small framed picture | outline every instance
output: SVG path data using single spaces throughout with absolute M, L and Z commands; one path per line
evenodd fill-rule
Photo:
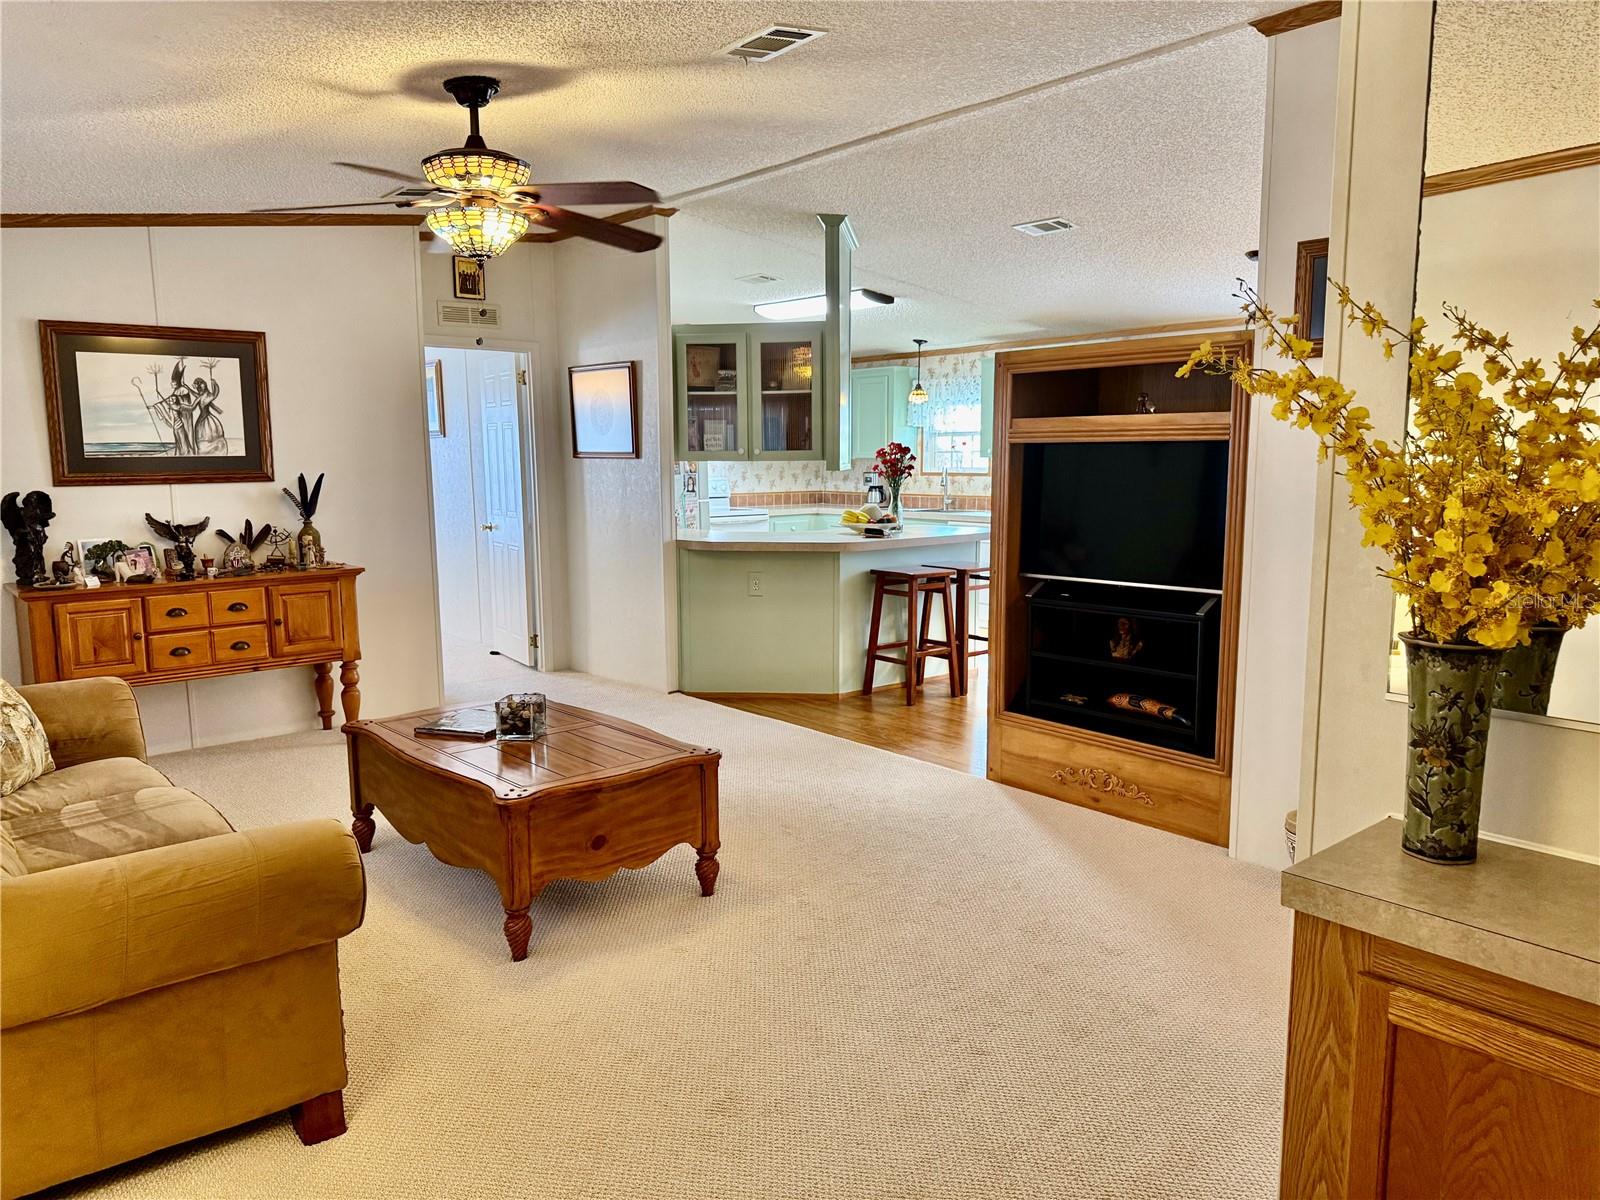
M 477 260 L 469 257 L 453 256 L 453 294 L 456 299 L 486 300 L 486 278 L 485 265 Z
M 632 361 L 568 367 L 572 422 L 573 456 L 579 458 L 635 458 L 639 457 L 636 364 Z
M 106 484 L 256 482 L 273 480 L 264 334 L 259 332 L 54 321 L 39 321 L 53 482 L 58 486 Z
M 1298 319 L 1295 331 L 1296 335 L 1313 343 L 1312 357 L 1320 357 L 1323 353 L 1323 343 L 1326 317 L 1329 243 L 1327 238 L 1299 242 L 1297 246 L 1295 300 Z
M 151 543 L 145 542 L 137 545 L 121 553 L 120 558 L 131 570 L 133 574 L 156 574 L 158 570 L 158 560 L 156 547 Z
M 446 421 L 444 387 L 444 377 L 442 360 L 434 359 L 425 363 L 424 378 L 428 432 L 431 437 L 446 437 Z

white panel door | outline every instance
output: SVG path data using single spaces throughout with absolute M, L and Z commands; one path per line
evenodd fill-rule
M 483 466 L 482 489 L 483 520 L 480 524 L 481 567 L 487 600 L 489 648 L 526 665 L 532 662 L 524 534 L 523 484 L 516 355 L 506 352 L 469 353 L 470 394 L 476 397 Z

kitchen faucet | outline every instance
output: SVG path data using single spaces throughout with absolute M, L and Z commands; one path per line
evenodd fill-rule
M 941 470 L 942 511 L 950 511 L 950 471 L 947 464 Z

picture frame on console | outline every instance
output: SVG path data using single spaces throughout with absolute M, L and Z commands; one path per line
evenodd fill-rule
M 265 340 L 263 332 L 40 320 L 39 329 L 53 482 L 58 486 L 159 483 L 256 482 L 273 480 Z

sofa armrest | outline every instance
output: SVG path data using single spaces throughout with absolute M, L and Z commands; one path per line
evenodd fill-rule
M 364 915 L 365 881 L 359 852 L 351 834 L 338 821 L 314 820 L 217 836 L 6 879 L 0 885 L 0 1028 L 98 1007 L 112 1000 L 336 940 L 359 926 Z
M 125 757 L 146 759 L 146 748 L 138 707 L 131 687 L 119 677 L 100 677 L 20 686 L 18 690 L 37 715 L 46 732 L 57 769 L 106 758 Z

